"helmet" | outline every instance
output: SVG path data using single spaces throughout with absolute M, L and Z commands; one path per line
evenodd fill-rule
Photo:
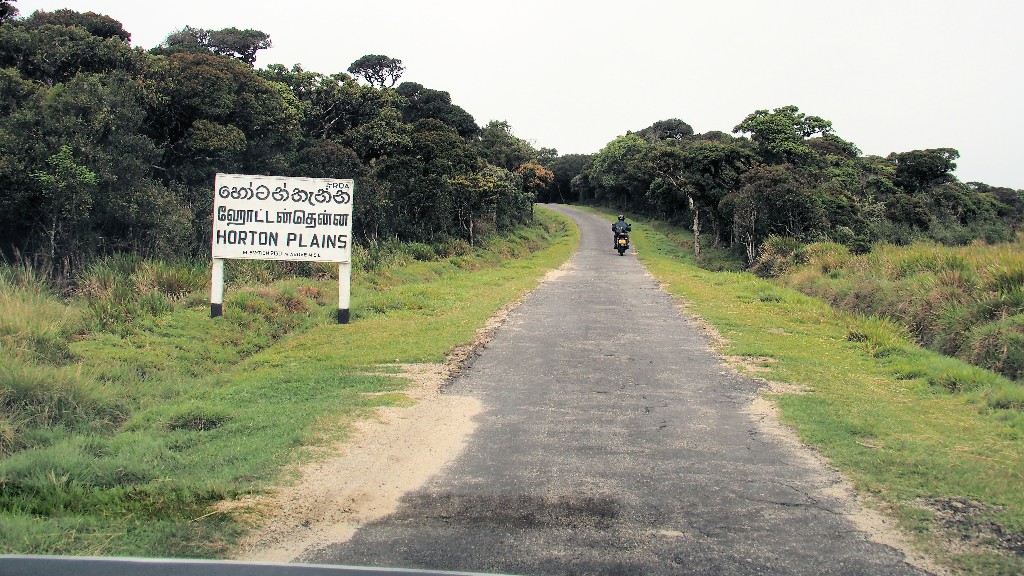
M 624 221 L 625 217 L 624 215 L 619 215 L 618 218 L 619 221 Z

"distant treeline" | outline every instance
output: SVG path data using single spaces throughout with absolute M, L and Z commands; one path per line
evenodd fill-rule
M 695 134 L 690 125 L 678 119 L 662 120 L 637 132 L 618 137 L 594 155 L 564 155 L 544 163 L 555 173 L 552 183 L 540 199 L 594 203 L 692 225 L 698 258 L 701 245 L 729 246 L 744 253 L 748 265 L 756 262 L 764 240 L 774 235 L 804 242 L 827 241 L 842 243 L 855 252 L 866 252 L 875 243 L 906 244 L 924 238 L 952 245 L 963 245 L 979 239 L 990 243 L 1012 240 L 1024 221 L 1024 191 L 992 186 L 978 182 L 962 183 L 953 176 L 959 154 L 956 149 L 944 148 L 894 153 L 886 157 L 863 156 L 856 146 L 834 134 L 830 121 L 801 113 L 795 105 L 751 113 L 732 130 L 735 135 L 719 132 Z
M 482 128 L 444 92 L 399 79 L 404 69 L 400 60 L 369 54 L 352 63 L 346 72 L 326 74 L 275 64 L 259 71 L 253 67 L 257 51 L 271 46 L 270 37 L 257 30 L 187 28 L 170 33 L 161 45 L 148 51 L 130 46 L 130 34 L 112 17 L 63 9 L 20 17 L 12 1 L 0 1 L 0 253 L 5 261 L 22 260 L 64 279 L 95 256 L 128 252 L 151 258 L 209 253 L 213 179 L 216 172 L 356 179 L 355 231 L 357 243 L 389 239 L 432 242 L 460 239 L 471 243 L 487 232 L 512 228 L 530 219 L 534 195 L 548 184 L 553 175 L 537 163 L 538 150 L 512 134 L 508 123 L 494 120 Z

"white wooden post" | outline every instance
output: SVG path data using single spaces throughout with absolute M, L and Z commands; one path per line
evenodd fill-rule
M 339 291 L 338 324 L 345 324 L 349 323 L 350 313 L 350 294 L 351 272 L 351 262 L 343 262 L 339 264 Z
M 212 268 L 211 291 L 211 318 L 215 318 L 221 316 L 223 312 L 223 296 L 224 284 L 223 280 L 224 272 L 224 259 L 214 258 Z

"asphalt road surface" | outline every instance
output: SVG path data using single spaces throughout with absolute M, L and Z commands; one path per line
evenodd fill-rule
M 824 493 L 838 478 L 815 469 L 789 447 L 761 431 L 754 417 L 744 411 L 756 395 L 757 383 L 730 373 L 710 350 L 701 330 L 691 325 L 630 252 L 621 258 L 613 249 L 609 222 L 569 208 L 555 207 L 575 219 L 582 231 L 581 245 L 566 274 L 539 287 L 515 311 L 473 363 L 452 383 L 448 393 L 477 396 L 486 406 L 467 448 L 454 464 L 420 490 L 403 497 L 397 513 L 362 528 L 350 541 L 305 553 L 300 562 L 521 574 L 917 574 L 897 550 L 871 542 L 839 512 L 842 505 Z

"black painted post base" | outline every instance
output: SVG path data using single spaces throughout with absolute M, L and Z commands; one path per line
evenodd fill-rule
M 222 303 L 211 303 L 210 318 L 214 318 L 222 316 L 222 311 L 223 307 Z
M 339 309 L 337 319 L 338 317 L 338 324 L 348 324 L 350 317 L 350 309 Z

